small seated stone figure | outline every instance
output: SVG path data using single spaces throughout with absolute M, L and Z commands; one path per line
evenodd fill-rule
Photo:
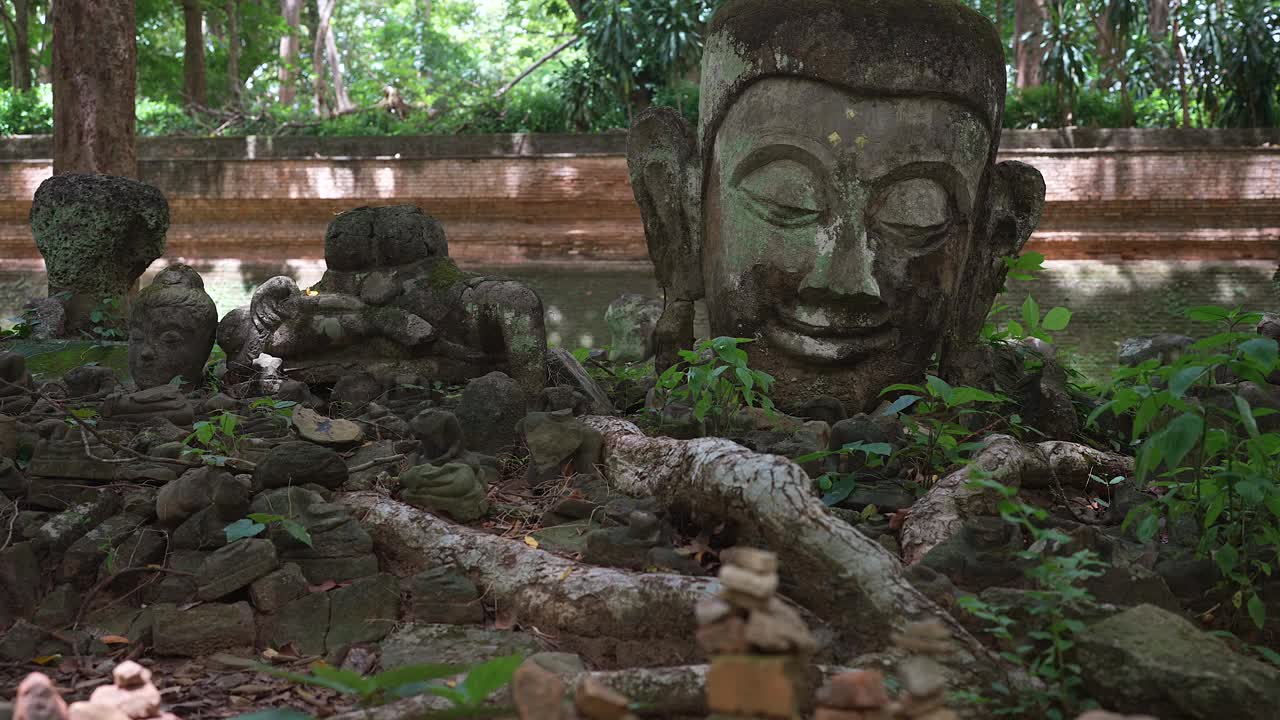
M 0 352 L 0 414 L 18 415 L 26 411 L 34 403 L 31 393 L 32 385 L 32 377 L 26 368 L 25 357 L 17 352 Z
M 155 418 L 162 417 L 180 427 L 190 428 L 194 420 L 194 406 L 178 386 L 163 384 L 130 393 L 118 393 L 107 398 L 103 403 L 102 416 L 105 424 L 111 426 L 134 426 L 143 424 Z
M 229 353 L 229 368 L 243 372 L 261 352 L 285 359 L 285 373 L 311 383 L 332 383 L 352 369 L 404 372 L 456 383 L 497 370 L 506 371 L 534 395 L 546 382 L 546 341 L 542 303 L 536 294 L 520 283 L 479 277 L 462 272 L 448 256 L 448 246 L 441 224 L 412 205 L 376 208 L 362 207 L 337 216 L 324 238 L 327 269 L 319 284 L 304 291 L 287 278 L 272 278 L 256 291 L 249 306 L 230 312 L 219 325 L 218 342 Z
M 111 368 L 103 366 L 89 365 L 75 368 L 62 375 L 61 382 L 66 391 L 66 397 L 75 401 L 78 406 L 86 402 L 94 402 L 103 400 L 117 389 L 119 382 Z
M 487 488 L 471 467 L 462 463 L 449 463 L 443 466 L 423 465 L 415 466 L 401 474 L 402 498 L 406 503 L 429 511 L 442 513 L 459 522 L 470 522 L 484 516 L 488 509 Z
M 661 301 L 628 292 L 620 296 L 609 305 L 605 314 L 606 323 L 610 331 L 610 344 L 608 358 L 611 362 L 630 363 L 643 361 L 654 356 L 654 333 L 663 309 Z
M 142 390 L 170 383 L 176 377 L 181 377 L 185 388 L 200 384 L 214 341 L 218 323 L 216 306 L 205 290 L 203 280 L 193 268 L 182 264 L 174 264 L 160 272 L 149 286 L 141 291 L 132 304 L 129 316 L 129 370 L 134 383 Z
M 771 395 L 782 409 L 794 408 L 819 395 L 836 396 L 851 413 L 874 410 L 882 387 L 920 381 L 933 353 L 940 350 L 943 375 L 976 384 L 985 370 L 978 334 L 1006 272 L 1001 257 L 1018 253 L 1040 217 L 1045 186 L 1038 170 L 1018 162 L 996 162 L 1005 94 L 1005 61 L 999 36 L 990 21 L 958 0 L 726 0 L 709 22 L 702 65 L 699 124 L 694 133 L 672 108 L 653 108 L 638 115 L 628 140 L 628 165 L 657 277 L 669 301 L 658 326 L 659 359 L 692 345 L 693 301 L 705 299 L 712 336 L 755 338 L 746 348 L 752 366 L 777 378 Z
M 38 672 L 33 672 L 26 676 L 18 687 L 13 710 L 13 720 L 68 720 L 69 714 L 67 705 L 48 676 Z

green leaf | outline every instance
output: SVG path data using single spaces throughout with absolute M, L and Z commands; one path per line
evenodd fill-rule
M 856 487 L 856 478 L 850 475 L 843 476 L 837 481 L 832 484 L 831 488 L 822 498 L 822 502 L 828 507 L 836 505 L 849 497 Z
M 1159 408 L 1154 396 L 1149 396 L 1142 401 L 1135 416 L 1133 424 L 1133 437 L 1135 440 L 1139 438 L 1147 428 L 1158 412 Z
M 1169 389 L 1173 396 L 1180 398 L 1184 396 L 1186 392 L 1204 373 L 1206 369 L 1204 366 L 1192 366 L 1183 369 L 1176 373 L 1169 382 Z
M 903 395 L 896 400 L 884 410 L 883 414 L 887 416 L 897 415 L 917 402 L 922 399 L 920 396 L 912 395 Z
M 959 407 L 974 402 L 997 402 L 1001 399 L 991 393 L 974 387 L 963 386 L 955 388 L 951 399 L 947 404 L 952 407 Z
M 1204 427 L 1204 422 L 1202 418 L 1192 413 L 1185 413 L 1174 420 L 1157 435 L 1153 440 L 1160 448 L 1166 464 L 1170 469 L 1177 468 L 1188 452 L 1197 445 Z
M 742 386 L 748 390 L 754 389 L 755 379 L 752 373 L 746 367 L 735 367 L 734 370 L 735 374 Z
M 1010 335 L 1016 338 L 1020 338 L 1025 336 L 1026 332 L 1023 326 L 1016 321 L 1011 320 L 1008 324 L 1008 331 Z
M 1157 533 L 1159 526 L 1159 516 L 1153 512 L 1148 512 L 1139 525 L 1136 534 L 1140 542 L 1144 544 L 1152 541 Z
M 1063 307 L 1055 307 L 1048 312 L 1042 322 L 1042 326 L 1045 330 L 1054 331 L 1060 331 L 1065 329 L 1068 325 L 1072 316 L 1071 311 Z
M 228 543 L 241 539 L 254 537 L 263 532 L 266 528 L 265 524 L 257 523 L 252 520 L 245 518 L 234 522 L 228 525 L 224 529 L 224 533 Z
M 1187 318 L 1200 322 L 1217 323 L 1223 322 L 1230 316 L 1231 312 L 1224 308 L 1216 306 L 1200 306 L 1187 310 L 1185 314 Z
M 283 515 L 263 513 L 250 513 L 247 517 L 252 521 L 266 525 L 273 523 L 282 521 L 286 519 Z
M 931 395 L 941 399 L 946 403 L 950 405 L 954 391 L 951 385 L 944 380 L 935 376 L 930 375 L 926 377 L 926 384 Z
M 1234 403 L 1241 418 L 1241 421 L 1250 436 L 1256 438 L 1260 435 L 1256 420 L 1247 399 L 1237 394 L 1233 394 Z
M 1265 626 L 1266 618 L 1266 606 L 1256 593 L 1251 596 L 1246 605 L 1248 613 L 1257 628 L 1261 629 Z
M 1040 326 L 1040 312 L 1038 304 L 1032 296 L 1028 295 L 1021 308 L 1021 317 L 1023 322 L 1029 330 L 1034 331 Z
M 285 531 L 291 536 L 309 547 L 313 547 L 312 539 L 305 526 L 291 519 L 283 519 L 281 524 Z
M 1229 576 L 1235 568 L 1239 559 L 1238 553 L 1234 547 L 1230 545 L 1225 545 L 1212 553 L 1213 558 L 1223 576 Z
M 471 705 L 478 705 L 484 702 L 490 694 L 507 685 L 516 671 L 523 661 L 523 657 L 517 654 L 496 658 L 473 668 L 459 687 Z
M 391 690 L 413 683 L 423 683 L 459 675 L 463 672 L 464 668 L 452 665 L 435 663 L 404 666 L 379 673 L 372 678 L 374 685 L 377 689 Z
M 846 444 L 841 450 L 859 451 L 869 455 L 873 455 L 888 456 L 892 454 L 893 450 L 892 446 L 887 443 L 865 443 L 859 442 Z
M 1239 352 L 1244 359 L 1262 373 L 1268 373 L 1275 369 L 1280 355 L 1280 346 L 1274 338 L 1256 338 L 1242 343 L 1239 348 Z

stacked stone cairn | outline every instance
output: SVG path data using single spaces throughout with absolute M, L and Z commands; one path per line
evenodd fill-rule
M 771 552 L 748 548 L 734 548 L 725 552 L 719 576 L 721 587 L 719 596 L 701 601 L 695 609 L 698 624 L 697 641 L 712 659 L 707 679 L 707 697 L 709 710 L 717 716 L 779 718 L 799 718 L 803 699 L 809 693 L 806 670 L 808 661 L 816 649 L 816 643 L 799 614 L 776 595 L 779 582 L 777 556 Z
M 178 720 L 175 715 L 161 710 L 161 693 L 152 681 L 151 671 L 133 661 L 125 661 L 116 666 L 113 672 L 113 684 L 97 687 L 88 701 L 77 702 L 67 705 L 49 678 L 41 673 L 30 673 L 20 685 L 14 710 L 14 720 Z
M 958 720 L 959 716 L 945 706 L 946 679 L 943 667 L 935 658 L 947 655 L 953 651 L 950 632 L 939 620 L 928 620 L 908 624 L 901 633 L 894 633 L 893 642 L 898 648 L 913 655 L 898 666 L 898 675 L 903 689 L 897 704 L 895 717 L 905 720 Z
M 891 701 L 885 686 L 883 674 L 876 671 L 852 671 L 833 676 L 818 692 L 816 697 L 817 703 L 814 720 L 887 720 L 891 718 Z

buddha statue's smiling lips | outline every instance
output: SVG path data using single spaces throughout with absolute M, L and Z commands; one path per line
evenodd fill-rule
M 816 362 L 843 362 L 872 353 L 890 351 L 897 342 L 898 331 L 890 321 L 888 312 L 884 309 L 867 312 L 851 311 L 845 308 L 797 303 L 777 309 L 773 318 L 767 323 L 765 336 L 769 343 L 784 352 Z

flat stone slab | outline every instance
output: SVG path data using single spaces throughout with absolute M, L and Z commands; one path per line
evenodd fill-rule
M 522 632 L 494 630 L 468 626 L 429 624 L 407 624 L 395 629 L 381 644 L 383 669 L 391 669 L 415 664 L 436 663 L 471 665 L 506 655 L 519 654 L 526 658 L 545 649 L 534 636 Z

